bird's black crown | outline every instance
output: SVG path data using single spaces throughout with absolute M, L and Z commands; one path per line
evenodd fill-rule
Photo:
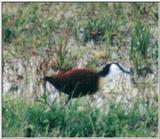
M 109 63 L 111 64 L 107 64 L 100 72 L 98 72 L 99 75 L 103 77 L 107 75 L 111 72 L 111 67 L 112 65 L 116 65 L 119 69 L 121 71 L 124 73 L 131 75 L 132 75 L 134 74 L 130 71 L 125 70 L 124 68 L 117 63 Z

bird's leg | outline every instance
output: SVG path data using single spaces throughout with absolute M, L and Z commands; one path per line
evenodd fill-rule
M 90 97 L 92 102 L 94 100 L 94 96 L 92 95 Z
M 46 95 L 46 81 L 43 81 L 43 95 Z
M 64 106 L 65 106 L 70 102 L 71 98 L 71 97 L 70 95 L 67 99 L 67 101 L 66 101 Z
M 95 98 L 93 94 L 91 95 L 90 96 L 92 102 L 95 101 Z

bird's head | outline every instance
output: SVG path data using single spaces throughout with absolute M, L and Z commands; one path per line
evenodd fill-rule
M 107 64 L 99 73 L 99 74 L 101 77 L 105 77 L 108 76 L 106 77 L 112 76 L 112 77 L 116 75 L 118 75 L 122 73 L 130 75 L 134 75 L 133 74 L 131 71 L 127 70 L 117 63 L 109 63 L 111 64 Z
M 129 75 L 129 76 L 125 76 L 123 77 L 128 77 L 124 79 L 129 79 L 127 78 L 131 75 L 132 75 L 131 71 L 128 70 L 124 68 L 120 65 L 117 63 L 110 63 L 112 64 L 108 64 L 98 73 L 100 77 L 99 80 L 99 88 L 103 90 L 104 92 L 108 92 L 109 88 L 110 88 L 114 87 L 115 83 L 116 82 L 121 78 L 121 74 L 122 76 L 125 75 Z

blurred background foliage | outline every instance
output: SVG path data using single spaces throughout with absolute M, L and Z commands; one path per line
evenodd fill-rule
M 56 2 L 52 3 L 48 2 L 44 3 L 27 2 L 23 3 L 11 3 L 3 2 L 2 7 L 2 34 L 3 58 L 2 62 L 3 70 L 3 82 L 7 82 L 3 87 L 7 86 L 8 81 L 12 82 L 8 97 L 3 95 L 3 136 L 57 136 L 64 137 L 68 136 L 73 137 L 105 136 L 103 137 L 142 136 L 157 136 L 158 131 L 158 127 L 157 123 L 158 119 L 158 97 L 156 92 L 157 88 L 158 74 L 158 4 L 156 3 L 102 3 L 60 3 Z M 110 62 L 119 62 L 128 65 L 133 70 L 139 94 L 143 96 L 142 99 L 137 99 L 131 108 L 126 109 L 120 104 L 112 103 L 104 105 L 104 110 L 108 105 L 109 111 L 107 115 L 95 107 L 86 104 L 83 111 L 78 111 L 79 107 L 82 103 L 78 102 L 65 107 L 56 103 L 48 107 L 45 96 L 39 103 L 39 99 L 34 99 L 39 96 L 43 89 L 40 90 L 40 82 L 38 77 L 45 75 L 49 70 L 53 71 L 65 71 L 74 67 L 89 67 L 98 70 L 105 64 Z M 157 96 L 153 98 L 149 97 L 152 103 L 148 106 L 148 102 L 144 101 L 146 92 L 153 92 Z M 9 97 L 14 94 L 14 90 L 20 90 L 20 96 L 13 99 Z M 33 94 L 28 98 L 24 95 Z M 143 114 L 142 107 L 146 110 Z M 10 78 L 15 76 L 15 80 Z

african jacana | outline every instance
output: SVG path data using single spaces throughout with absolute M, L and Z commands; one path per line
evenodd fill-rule
M 57 90 L 66 94 L 67 94 L 69 99 L 73 98 L 80 97 L 93 94 L 97 92 L 100 86 L 100 79 L 104 79 L 108 77 L 110 77 L 117 74 L 121 72 L 124 73 L 131 75 L 131 72 L 126 70 L 121 66 L 117 63 L 110 63 L 112 64 L 107 64 L 101 71 L 97 72 L 93 70 L 85 68 L 83 69 L 73 69 L 66 72 L 57 74 L 58 75 L 50 76 L 51 77 L 44 76 L 43 80 L 47 81 L 54 86 Z

